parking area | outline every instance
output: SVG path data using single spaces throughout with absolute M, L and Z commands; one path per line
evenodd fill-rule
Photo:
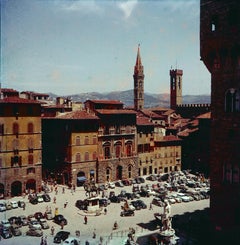
M 63 186 L 57 186 L 57 191 L 54 190 L 48 193 L 51 200 L 49 202 L 44 200 L 36 204 L 31 204 L 27 197 L 15 197 L 6 201 L 24 201 L 26 208 L 20 207 L 0 212 L 0 220 L 7 220 L 14 216 L 24 215 L 28 217 L 38 212 L 44 213 L 48 210 L 52 210 L 53 216 L 57 212 L 65 217 L 68 223 L 63 226 L 63 230 L 70 232 L 70 235 L 76 237 L 76 230 L 80 233 L 79 239 L 83 245 L 87 241 L 91 244 L 100 244 L 101 240 L 103 244 L 123 244 L 127 237 L 128 232 L 131 227 L 136 230 L 136 236 L 140 236 L 146 234 L 159 230 L 154 214 L 163 212 L 163 208 L 162 204 L 166 198 L 171 204 L 171 216 L 187 212 L 191 212 L 209 207 L 209 182 L 201 176 L 197 176 L 182 172 L 178 172 L 167 176 L 146 176 L 141 180 L 137 180 L 129 185 L 116 184 L 119 186 L 113 186 L 99 192 L 99 198 L 110 195 L 115 197 L 116 202 L 112 202 L 107 199 L 107 205 L 103 200 L 103 207 L 96 213 L 90 213 L 75 206 L 77 201 L 86 199 L 86 193 L 83 187 L 78 187 L 74 190 Z M 25 245 L 32 244 L 41 244 L 41 237 L 30 237 L 25 235 L 29 229 L 28 225 L 20 228 L 22 235 L 18 236 L 14 236 L 8 239 L 4 239 L 4 244 L 9 244 L 14 245 L 23 240 Z M 60 223 L 58 224 L 52 220 L 46 220 L 50 228 L 42 229 L 43 237 L 47 239 L 47 244 L 55 244 L 53 241 L 54 236 L 57 232 L 62 230 Z M 128 209 L 133 209 L 134 215 L 127 216 L 119 214 L 123 211 L 123 207 L 128 204 Z M 119 227 L 115 230 L 113 228 L 116 221 Z M 54 235 L 50 234 L 52 226 L 54 230 Z M 85 224 L 85 215 L 87 218 L 87 224 Z M 139 203 L 134 205 L 134 202 Z

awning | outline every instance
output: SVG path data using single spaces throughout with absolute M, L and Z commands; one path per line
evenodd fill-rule
M 82 177 L 77 177 L 77 180 L 80 182 L 86 181 L 88 179 L 84 176 L 80 176 Z

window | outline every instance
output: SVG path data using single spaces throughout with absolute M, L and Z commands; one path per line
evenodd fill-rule
M 33 164 L 33 155 L 29 155 L 28 158 L 28 164 Z
M 87 145 L 89 144 L 89 137 L 87 136 L 85 136 L 85 142 L 84 140 L 86 146 Z
M 4 124 L 0 124 L 0 135 L 4 135 Z
M 87 152 L 85 152 L 85 161 L 89 161 L 89 153 Z
M 93 157 L 93 160 L 96 160 L 97 158 L 97 152 L 95 150 L 93 153 L 92 159 Z
M 81 161 L 81 157 L 80 153 L 77 153 L 75 158 L 76 162 L 80 162 Z
M 211 22 L 211 31 L 214 32 L 217 30 L 218 26 L 218 17 L 217 16 L 213 16 Z
M 93 144 L 97 144 L 97 136 L 95 134 L 93 137 Z
M 106 171 L 106 178 L 108 182 L 110 179 L 110 168 L 107 168 Z
M 34 132 L 34 128 L 33 123 L 28 123 L 28 133 L 33 133 Z
M 27 170 L 27 174 L 35 174 L 35 168 L 28 168 Z
M 104 143 L 103 147 L 104 149 L 104 157 L 105 159 L 109 159 L 110 157 L 110 144 L 111 143 L 108 142 Z
M 29 149 L 33 149 L 34 147 L 33 140 L 34 139 L 30 138 L 28 140 L 28 147 Z
M 18 123 L 14 122 L 16 123 L 13 123 L 13 134 L 16 134 L 18 137 L 19 131 L 19 127 Z
M 131 156 L 132 154 L 132 143 L 130 142 L 129 141 L 126 145 L 126 150 L 127 156 Z
M 181 77 L 179 77 L 178 84 L 178 88 L 181 89 Z
M 226 92 L 225 97 L 225 111 L 228 112 L 239 112 L 240 110 L 240 89 L 237 89 L 231 88 Z
M 117 144 L 116 142 L 115 149 L 115 154 L 116 158 L 119 158 L 121 155 L 121 144 L 119 141 Z
M 76 145 L 79 146 L 80 144 L 80 137 L 78 135 L 76 138 Z
M 128 169 L 128 178 L 131 178 L 132 176 L 132 168 L 129 164 Z
M 175 90 L 175 78 L 173 76 L 172 81 L 172 89 Z

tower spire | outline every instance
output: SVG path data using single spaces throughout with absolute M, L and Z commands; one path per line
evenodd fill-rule
M 138 49 L 136 61 L 135 67 L 135 71 L 140 71 L 142 66 L 141 58 L 140 53 L 140 44 L 138 44 Z

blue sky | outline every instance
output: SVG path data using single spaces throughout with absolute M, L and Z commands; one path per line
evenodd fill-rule
M 210 74 L 200 60 L 199 33 L 199 17 L 200 5 L 199 0 L 164 0 L 148 1 L 132 0 L 128 1 L 54 0 L 1 0 L 1 81 L 2 87 L 16 89 L 20 91 L 29 90 L 39 92 L 51 92 L 61 95 L 67 95 L 85 92 L 106 92 L 133 89 L 133 74 L 138 44 L 140 44 L 140 50 L 145 76 L 144 88 L 146 93 L 169 93 L 169 69 L 173 68 L 183 69 L 183 94 L 210 94 Z

